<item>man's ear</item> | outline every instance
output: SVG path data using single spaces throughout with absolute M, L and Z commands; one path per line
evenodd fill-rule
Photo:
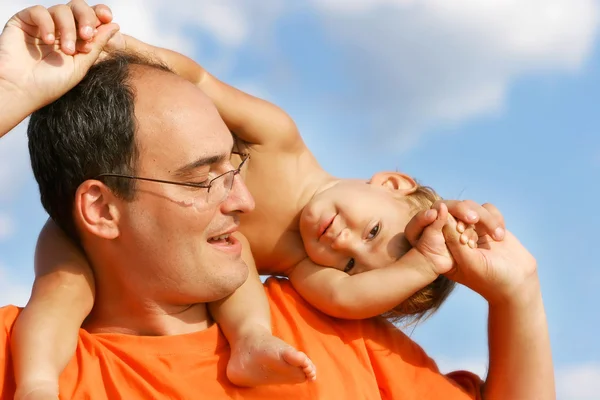
M 74 218 L 80 229 L 87 231 L 91 234 L 106 239 L 116 239 L 119 235 L 119 222 L 120 218 L 119 201 L 105 184 L 96 180 L 87 180 L 77 188 L 74 207 Z
M 417 190 L 418 186 L 417 182 L 410 176 L 397 172 L 381 172 L 374 174 L 370 181 L 371 185 L 383 186 L 389 190 L 401 195 L 405 196 L 413 193 Z

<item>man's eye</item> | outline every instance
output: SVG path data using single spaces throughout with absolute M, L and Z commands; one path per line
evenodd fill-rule
M 344 272 L 348 273 L 349 272 L 352 270 L 355 264 L 355 262 L 354 258 L 350 258 L 350 259 L 347 264 L 344 270 Z
M 378 223 L 377 225 L 372 228 L 367 237 L 368 240 L 371 240 L 375 238 L 378 234 L 380 230 L 380 224 Z

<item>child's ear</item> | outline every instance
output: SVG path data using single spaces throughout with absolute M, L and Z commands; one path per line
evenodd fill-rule
M 117 200 L 110 189 L 101 182 L 96 180 L 88 180 L 81 184 L 76 192 L 74 212 L 76 220 L 80 228 L 85 230 L 94 235 L 107 239 L 114 239 L 119 236 L 119 226 L 120 212 Z
M 413 193 L 417 190 L 418 186 L 417 182 L 410 176 L 397 172 L 378 172 L 371 178 L 370 183 L 372 185 L 382 186 L 401 195 L 408 195 Z

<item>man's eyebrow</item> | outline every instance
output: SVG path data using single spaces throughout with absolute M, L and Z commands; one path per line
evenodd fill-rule
M 226 154 L 222 154 L 205 157 L 202 157 L 179 168 L 172 174 L 177 177 L 181 177 L 185 176 L 189 174 L 196 169 L 202 167 L 223 162 L 230 159 L 230 153 Z

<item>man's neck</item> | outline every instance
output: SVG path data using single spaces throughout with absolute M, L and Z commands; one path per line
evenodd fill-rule
M 94 307 L 82 327 L 91 333 L 115 333 L 144 336 L 163 336 L 185 334 L 199 331 L 209 328 L 213 322 L 208 313 L 206 304 L 202 303 L 184 306 L 162 305 L 148 300 L 141 302 L 134 303 L 125 299 L 118 299 L 111 295 L 105 295 L 101 293 L 97 293 Z
M 117 267 L 113 262 L 108 264 L 107 260 L 96 259 L 88 254 L 91 264 L 96 266 L 95 281 L 96 293 L 93 310 L 83 323 L 83 328 L 92 333 L 116 333 L 145 336 L 163 336 L 184 334 L 204 330 L 211 326 L 213 322 L 208 311 L 205 303 L 189 304 L 174 304 L 163 299 L 158 299 L 154 293 L 142 293 L 140 289 L 128 282 L 128 277 L 121 275 L 118 271 L 126 271 L 125 266 Z M 114 260 L 115 256 L 109 259 Z

